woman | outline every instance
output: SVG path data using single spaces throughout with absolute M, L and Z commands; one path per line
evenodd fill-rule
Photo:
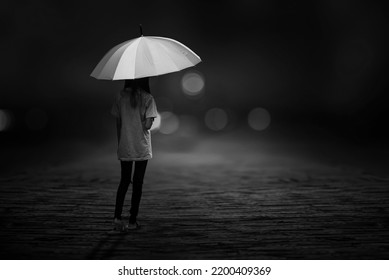
M 124 89 L 119 92 L 112 107 L 111 113 L 116 117 L 117 125 L 118 146 L 117 155 L 121 165 L 121 178 L 117 192 L 114 219 L 114 223 L 115 229 L 123 231 L 138 228 L 137 218 L 142 192 L 143 181 L 148 160 L 152 158 L 151 140 L 150 129 L 154 120 L 157 116 L 157 110 L 155 102 L 150 92 L 148 77 L 134 80 L 125 80 Z M 135 161 L 135 166 L 132 181 L 133 186 L 130 213 L 130 217 L 128 223 L 122 220 L 122 213 L 123 205 L 126 193 L 131 182 L 132 165 Z

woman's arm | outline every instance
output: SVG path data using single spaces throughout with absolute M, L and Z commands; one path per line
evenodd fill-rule
M 155 118 L 146 118 L 145 122 L 145 126 L 146 130 L 149 130 L 152 126 L 154 119 Z

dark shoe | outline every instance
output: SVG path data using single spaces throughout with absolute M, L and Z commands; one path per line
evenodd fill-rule
M 120 220 L 122 219 L 115 218 L 113 222 L 114 230 L 120 231 L 124 231 L 126 225 L 125 225 L 124 221 Z
M 137 222 L 133 223 L 129 223 L 125 225 L 124 230 L 125 231 L 130 231 L 135 230 L 140 228 L 140 224 Z

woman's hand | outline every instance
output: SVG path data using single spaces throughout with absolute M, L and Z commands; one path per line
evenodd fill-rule
M 154 119 L 155 118 L 146 118 L 145 123 L 144 121 L 144 126 L 146 130 L 150 130 L 152 126 Z

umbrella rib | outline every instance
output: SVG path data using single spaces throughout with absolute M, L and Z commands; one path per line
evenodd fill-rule
M 107 52 L 103 58 L 96 66 L 91 75 L 92 76 L 96 78 L 102 78 L 101 76 L 107 64 L 115 55 L 118 52 L 130 42 L 131 40 L 124 42 L 112 48 Z
M 158 48 L 160 48 L 164 50 L 163 54 L 169 58 L 170 62 L 174 65 L 175 69 L 176 70 L 173 70 L 166 73 L 168 73 L 181 70 L 179 66 L 177 64 L 173 58 L 169 53 L 168 48 L 167 48 L 163 45 L 164 44 L 158 41 L 160 40 L 156 40 L 153 42 L 156 42 L 158 46 Z
M 128 48 L 130 42 L 128 42 L 128 43 L 117 50 L 116 50 L 115 54 L 116 53 L 120 52 L 123 47 L 124 49 L 124 50 L 120 55 L 119 61 L 116 65 L 113 72 L 114 73 L 112 79 L 113 80 L 115 80 L 115 78 L 117 71 L 118 66 L 119 68 L 120 60 L 121 60 L 124 53 Z
M 119 63 L 116 65 L 115 70 L 114 80 L 116 80 L 117 77 L 119 72 L 121 71 L 118 71 L 119 66 L 121 68 L 125 67 L 126 69 L 127 67 L 130 68 L 130 66 L 129 64 L 126 68 L 125 66 L 127 65 L 123 65 L 123 62 L 121 61 L 125 61 L 124 57 L 125 58 L 131 53 L 130 50 L 130 46 L 132 45 L 127 45 L 125 50 L 123 52 L 120 57 Z M 137 49 L 138 48 L 139 42 L 140 40 L 133 42 L 135 49 Z M 134 69 L 133 74 L 135 71 L 136 63 L 134 63 Z M 138 45 L 135 46 L 135 44 L 138 44 Z M 137 61 L 133 61 L 135 62 Z M 134 75 L 135 78 L 135 74 Z M 121 79 L 120 77 L 119 79 Z
M 136 73 L 137 73 L 136 69 L 137 65 L 137 60 L 138 52 L 140 48 L 140 45 L 143 39 L 143 37 L 140 37 L 138 43 L 136 47 L 136 50 L 134 58 L 133 68 L 134 78 L 133 76 L 134 80 L 136 77 Z
M 189 53 L 191 54 L 200 61 L 201 61 L 201 58 L 194 52 L 188 47 L 182 43 L 173 39 L 164 37 L 159 37 L 155 36 L 151 38 L 153 38 L 159 40 L 163 40 L 168 41 L 172 43 L 176 44 L 180 46 L 184 49 Z M 188 57 L 187 59 L 189 60 Z
M 142 44 L 143 44 L 140 48 L 139 44 L 138 46 L 137 53 L 136 52 L 136 57 L 138 57 L 139 48 L 140 50 L 141 48 L 141 47 L 142 47 L 143 47 L 143 51 L 147 50 L 147 51 L 150 55 L 151 57 L 152 55 L 148 45 L 144 40 L 148 40 L 144 38 L 146 37 L 142 37 L 141 40 L 142 40 Z M 146 59 L 149 64 L 154 66 L 154 64 L 152 60 L 148 55 L 144 52 L 143 55 Z M 155 71 L 155 66 L 154 68 L 154 73 Z

